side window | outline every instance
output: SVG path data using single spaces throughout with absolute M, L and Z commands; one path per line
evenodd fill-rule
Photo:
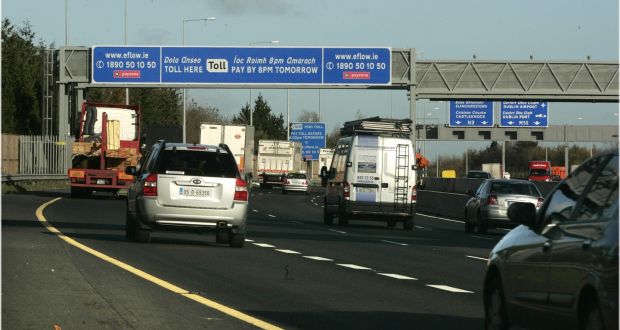
M 155 161 L 159 152 L 159 145 L 154 145 L 150 152 L 143 167 L 141 167 L 141 172 L 143 173 L 145 172 L 150 173 L 154 171 L 154 169 Z
M 562 182 L 550 197 L 545 209 L 541 211 L 543 215 L 542 222 L 543 226 L 553 223 L 562 222 L 570 219 L 576 204 L 583 193 L 586 187 L 606 157 L 599 157 L 588 160 L 590 161 L 581 165 L 577 170 L 570 174 L 566 180 Z
M 489 182 L 485 180 L 478 188 L 475 193 L 476 196 L 480 196 L 484 191 L 487 188 L 485 188 L 488 183 Z
M 613 212 L 612 208 L 618 197 L 618 156 L 614 156 L 600 172 L 598 176 L 594 180 L 589 191 L 578 207 L 575 214 L 575 220 L 582 221 L 596 220 L 602 217 L 609 219 Z

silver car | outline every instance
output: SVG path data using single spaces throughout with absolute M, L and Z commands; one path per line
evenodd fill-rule
M 523 180 L 497 179 L 488 179 L 483 181 L 471 198 L 468 201 L 465 208 L 465 232 L 471 232 L 477 227 L 480 233 L 486 232 L 488 228 L 493 228 L 497 227 L 506 228 L 511 228 L 517 225 L 509 220 L 507 213 L 508 208 L 512 203 L 519 202 L 526 202 L 534 204 L 537 210 L 541 206 L 544 201 L 543 197 L 538 188 L 534 183 Z
M 139 171 L 134 167 L 128 167 L 125 173 L 137 176 L 129 190 L 127 198 L 126 231 L 126 239 L 149 242 L 151 230 L 176 230 L 196 232 L 215 232 L 217 243 L 227 243 L 232 247 L 243 247 L 246 235 L 246 223 L 249 195 L 247 184 L 240 176 L 234 157 L 226 145 L 198 145 L 160 142 L 154 145 L 148 154 L 142 159 Z
M 306 174 L 302 173 L 289 173 L 283 178 L 282 187 L 282 193 L 285 194 L 290 191 L 294 191 L 303 192 L 308 194 L 308 182 Z

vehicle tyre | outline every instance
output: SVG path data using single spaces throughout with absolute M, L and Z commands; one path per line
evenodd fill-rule
M 140 216 L 138 213 L 138 218 L 134 218 L 134 227 L 133 225 L 134 232 L 133 236 L 134 234 L 135 241 L 142 243 L 146 243 L 150 242 L 150 234 L 151 234 L 150 230 L 146 230 L 141 228 L 139 217 Z
M 339 207 L 338 220 L 338 224 L 341 225 L 347 225 L 349 222 L 349 217 L 346 212 L 343 204 Z
M 282 194 L 287 194 L 287 191 L 284 189 L 282 189 Z
M 586 303 L 586 305 L 582 315 L 581 316 L 581 325 L 582 325 L 581 329 L 588 330 L 599 330 L 604 328 L 602 317 L 602 314 L 599 307 L 597 302 L 593 299 L 589 299 Z
M 510 328 L 508 317 L 506 310 L 505 300 L 500 280 L 496 277 L 490 281 L 488 290 L 489 294 L 488 302 L 485 311 L 485 329 L 490 330 L 502 330 Z
M 135 241 L 135 231 L 134 229 L 136 225 L 135 223 L 136 221 L 135 219 L 130 213 L 127 208 L 126 215 L 125 232 L 125 236 L 128 241 Z
M 229 244 L 230 242 L 230 233 L 227 231 L 217 230 L 215 236 L 216 234 L 216 243 L 221 244 Z
M 244 246 L 246 235 L 245 233 L 239 233 L 233 234 L 235 233 L 230 233 L 229 242 L 229 246 L 233 248 L 241 248 Z
M 323 214 L 323 218 L 324 224 L 329 225 L 333 224 L 333 215 L 328 212 L 325 204 L 324 202 Z
M 478 233 L 482 234 L 486 233 L 488 228 L 486 223 L 483 222 L 482 217 L 480 213 L 480 211 L 478 211 L 477 216 L 477 224 L 478 222 L 477 231 Z
M 465 210 L 465 217 L 464 222 L 465 232 L 470 233 L 474 231 L 475 225 L 473 224 L 469 221 L 469 217 L 467 213 L 467 210 Z
M 387 222 L 387 226 L 390 228 L 392 228 L 396 226 L 396 221 L 394 220 L 388 220 Z
M 406 218 L 404 222 L 403 221 L 403 226 L 404 230 L 408 230 L 409 231 L 413 230 L 414 224 L 414 220 L 412 216 L 407 218 Z
M 71 187 L 71 197 L 74 198 L 86 198 L 90 196 L 91 192 L 87 188 Z

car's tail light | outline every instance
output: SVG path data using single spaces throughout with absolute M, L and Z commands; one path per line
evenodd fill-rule
M 157 174 L 153 173 L 151 173 L 145 180 L 143 190 L 143 195 L 146 196 L 157 196 L 158 193 L 157 188 Z
M 417 190 L 415 186 L 413 186 L 412 189 L 411 198 L 411 202 L 416 202 L 417 200 Z
M 350 187 L 349 183 L 345 181 L 343 184 L 343 196 L 345 200 L 349 200 L 350 198 Z
M 246 182 L 239 178 L 237 178 L 236 181 L 235 191 L 234 198 L 235 201 L 248 201 L 248 193 L 247 186 Z
M 285 184 L 290 185 L 291 183 L 291 181 L 290 180 L 286 180 L 285 183 Z
M 544 198 L 540 197 L 539 197 L 537 201 L 536 208 L 540 208 L 542 205 L 544 201 Z
M 303 180 L 305 181 L 302 181 L 302 185 L 307 185 L 307 181 Z
M 487 204 L 490 205 L 498 205 L 498 203 L 497 196 L 493 195 L 489 195 L 487 199 Z

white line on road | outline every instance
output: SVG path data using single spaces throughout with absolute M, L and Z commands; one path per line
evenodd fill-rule
M 414 278 L 402 275 L 397 274 L 385 273 L 378 273 L 378 275 L 386 276 L 389 277 L 402 280 L 417 280 L 417 278 Z
M 456 293 L 473 293 L 473 291 L 470 291 L 452 287 L 444 285 L 436 285 L 426 284 L 426 286 L 431 287 L 438 289 Z
M 386 243 L 398 245 L 403 246 L 408 246 L 408 244 L 396 242 L 385 240 L 381 240 L 381 241 Z
M 255 241 L 250 239 L 245 239 L 246 243 L 247 242 L 253 243 Z
M 342 234 L 347 234 L 347 232 L 340 231 L 333 229 L 328 229 L 328 231 L 336 232 Z
M 483 237 L 472 235 L 470 235 L 470 237 L 475 238 L 489 240 L 494 240 L 493 238 Z
M 253 212 L 258 213 L 259 211 L 254 209 L 253 211 L 252 209 Z
M 317 256 L 304 256 L 302 257 L 318 261 L 333 261 L 333 259 L 330 259 Z
M 360 266 L 353 264 L 337 264 L 337 265 L 348 268 L 359 270 L 370 270 L 372 269 L 367 267 L 361 266 Z
M 429 215 L 421 213 L 416 213 L 426 217 L 441 220 L 446 221 L 458 223 L 464 223 L 464 221 L 450 219 L 434 216 Z
M 428 230 L 428 231 L 432 231 L 432 229 L 420 226 L 416 226 L 418 225 L 414 226 L 419 229 Z
M 267 214 L 269 217 L 276 218 L 276 216 L 275 215 Z
M 277 251 L 288 254 L 301 254 L 301 253 L 296 251 L 284 249 L 274 249 Z
M 275 246 L 269 244 L 261 243 L 252 243 L 255 245 L 261 247 L 270 248 L 274 248 Z
M 488 260 L 489 259 L 480 257 L 465 255 L 465 257 L 475 259 L 481 260 L 488 261 Z

